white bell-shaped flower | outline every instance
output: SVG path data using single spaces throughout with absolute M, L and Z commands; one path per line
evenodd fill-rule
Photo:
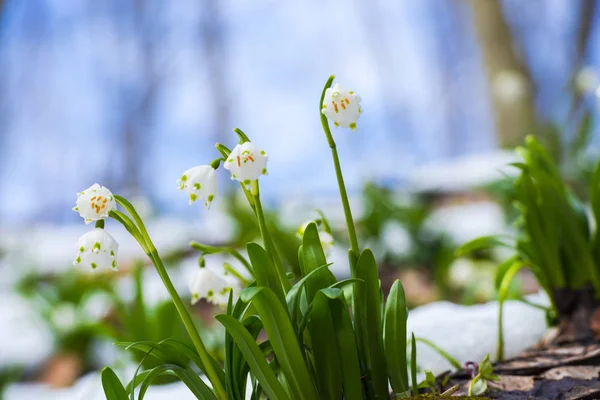
M 190 303 L 195 304 L 201 299 L 205 299 L 209 302 L 216 305 L 224 305 L 228 304 L 229 294 L 233 289 L 234 297 L 236 297 L 239 291 L 239 285 L 231 279 L 227 279 L 225 276 L 219 275 L 210 269 L 202 266 L 197 272 L 193 279 L 190 282 L 189 286 L 192 298 Z
M 82 265 L 91 267 L 93 269 L 103 268 L 117 270 L 117 254 L 119 246 L 115 239 L 102 228 L 94 228 L 92 231 L 88 232 L 80 237 L 77 244 L 78 248 L 78 254 L 73 263 L 75 265 Z
M 215 169 L 209 165 L 202 165 L 187 169 L 177 181 L 179 184 L 179 190 L 185 190 L 189 196 L 189 205 L 193 204 L 197 200 L 204 200 L 205 207 L 209 208 L 216 194 L 217 188 L 217 177 Z
M 109 189 L 98 184 L 91 185 L 92 186 L 77 194 L 77 199 L 76 204 L 73 210 L 78 212 L 82 218 L 84 218 L 86 225 L 93 221 L 107 218 L 109 212 L 116 209 L 116 202 L 112 193 Z
M 257 180 L 259 176 L 267 174 L 267 166 L 268 156 L 264 150 L 260 150 L 257 146 L 250 142 L 244 142 L 246 143 L 236 145 L 234 149 L 231 152 L 224 164 L 225 168 L 230 171 L 232 180 L 237 180 L 241 182 L 246 186 L 250 185 L 252 181 Z
M 349 128 L 355 131 L 358 120 L 363 111 L 360 105 L 360 96 L 337 83 L 332 87 L 326 89 L 321 111 L 336 127 Z
M 318 233 L 320 242 L 324 252 L 327 257 L 331 255 L 331 252 L 334 246 L 334 239 L 332 235 L 328 232 L 323 230 L 319 230 Z M 296 234 L 301 240 L 307 227 L 311 223 L 316 222 L 313 220 L 308 220 L 301 225 Z

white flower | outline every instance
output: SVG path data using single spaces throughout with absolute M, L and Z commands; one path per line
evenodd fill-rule
M 334 239 L 332 235 L 328 232 L 324 231 L 318 231 L 320 242 L 324 252 L 327 257 L 331 254 L 331 251 L 334 246 Z M 301 240 L 307 227 L 311 223 L 316 222 L 312 220 L 308 220 L 301 225 L 296 234 Z
M 77 211 L 87 224 L 93 221 L 103 219 L 108 217 L 108 213 L 116 209 L 116 202 L 112 193 L 110 190 L 98 184 L 95 184 L 76 195 L 78 196 L 75 207 L 72 209 Z
M 208 209 L 216 194 L 217 188 L 217 177 L 215 169 L 209 165 L 200 165 L 186 170 L 178 180 L 179 186 L 179 190 L 185 190 L 189 195 L 189 205 L 193 204 L 198 199 L 204 200 L 204 204 Z
M 267 175 L 267 166 L 268 157 L 264 150 L 260 150 L 257 146 L 250 142 L 244 142 L 246 143 L 236 145 L 234 149 L 231 152 L 224 164 L 224 167 L 231 172 L 231 179 L 239 181 L 248 186 L 252 181 L 257 179 L 261 175 Z
M 81 236 L 77 243 L 78 249 L 78 253 L 77 257 L 74 261 L 74 265 L 83 265 L 91 267 L 93 269 L 101 268 L 110 269 L 117 269 L 117 263 L 116 261 L 118 249 L 118 244 L 115 239 L 102 228 L 96 228 L 91 231 Z
M 235 297 L 239 291 L 238 285 L 224 276 L 220 276 L 208 268 L 202 266 L 197 272 L 193 279 L 190 282 L 189 288 L 192 296 L 191 303 L 193 304 L 197 303 L 200 299 L 205 299 L 209 302 L 218 305 L 227 305 L 230 291 L 233 291 Z
M 363 111 L 360 105 L 361 98 L 352 91 L 348 90 L 339 84 L 336 84 L 332 87 L 326 89 L 321 111 L 328 119 L 332 121 L 336 127 L 350 128 L 355 131 L 357 122 Z

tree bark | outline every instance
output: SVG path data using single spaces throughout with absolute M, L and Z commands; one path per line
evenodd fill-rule
M 496 132 L 500 146 L 509 147 L 521 144 L 526 134 L 535 134 L 538 125 L 534 103 L 535 91 L 527 66 L 520 58 L 515 48 L 509 27 L 502 11 L 502 3 L 497 0 L 470 0 L 472 16 L 480 47 L 491 93 Z

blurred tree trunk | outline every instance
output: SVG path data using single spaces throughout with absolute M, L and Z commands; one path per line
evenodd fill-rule
M 589 39 L 595 19 L 598 0 L 581 0 L 579 13 L 579 17 L 577 23 L 577 30 L 575 46 L 575 61 L 571 75 L 571 82 L 573 97 L 569 113 L 569 120 L 572 120 L 583 99 L 585 93 L 582 92 L 580 87 L 577 87 L 576 79 L 581 70 L 585 65 L 585 57 L 587 53 Z
M 480 45 L 491 93 L 495 122 L 495 126 L 499 144 L 504 147 L 511 147 L 522 143 L 523 138 L 528 134 L 535 134 L 538 127 L 534 103 L 535 97 L 535 89 L 525 62 L 521 59 L 516 51 L 510 31 L 502 10 L 502 2 L 497 0 L 470 0 L 474 24 Z

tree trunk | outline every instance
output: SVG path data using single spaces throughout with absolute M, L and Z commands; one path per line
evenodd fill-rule
M 480 45 L 491 94 L 495 121 L 495 126 L 499 144 L 504 147 L 510 147 L 521 144 L 526 134 L 535 134 L 537 127 L 537 121 L 534 103 L 535 95 L 534 86 L 525 63 L 520 59 L 515 49 L 509 28 L 502 11 L 502 3 L 497 0 L 470 0 L 474 24 Z

